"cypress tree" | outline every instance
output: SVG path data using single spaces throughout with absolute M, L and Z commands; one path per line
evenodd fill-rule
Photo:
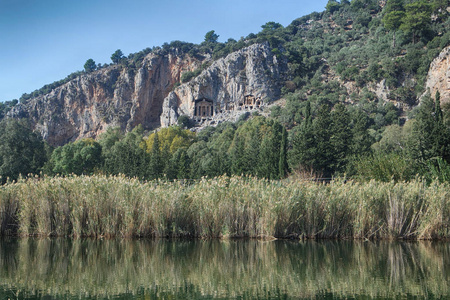
M 150 170 L 150 175 L 153 179 L 157 178 L 162 174 L 162 170 L 163 166 L 161 159 L 161 150 L 160 150 L 158 134 L 159 133 L 155 132 L 154 137 L 153 143 L 151 151 L 149 166 Z
M 240 132 L 235 132 L 234 138 L 232 144 L 230 148 L 231 164 L 231 170 L 232 174 L 241 175 L 245 173 L 243 160 L 244 158 L 244 150 L 245 148 L 244 141 L 241 137 L 239 133 Z
M 308 100 L 304 113 L 305 118 L 299 127 L 298 132 L 294 134 L 294 136 L 292 139 L 292 149 L 289 153 L 289 162 L 291 169 L 297 169 L 301 167 L 306 168 L 312 168 L 316 145 L 314 137 L 311 116 L 311 108 L 310 103 Z
M 258 127 L 254 131 L 250 132 L 250 138 L 246 144 L 244 152 L 244 160 L 246 167 L 246 173 L 249 174 L 253 175 L 257 175 L 258 157 L 260 150 L 261 139 L 260 138 L 260 132 Z
M 450 160 L 450 153 L 449 149 L 450 135 L 448 128 L 444 125 L 443 114 L 441 109 L 440 100 L 440 94 L 438 90 L 435 95 L 434 120 L 434 127 L 432 132 L 432 136 L 434 140 L 432 152 L 437 156 L 441 157 L 448 161 Z
M 279 165 L 279 175 L 278 175 L 280 179 L 285 177 L 288 171 L 287 156 L 287 132 L 285 128 L 283 126 L 281 136 L 280 152 Z
M 322 171 L 325 176 L 331 176 L 332 171 L 331 171 L 330 167 L 333 160 L 333 155 L 330 142 L 330 135 L 331 137 L 330 129 L 331 121 L 330 110 L 327 105 L 322 105 L 319 110 L 317 116 L 313 122 L 312 129 L 314 134 L 315 144 L 314 154 L 312 160 L 312 165 L 316 171 Z
M 337 104 L 331 114 L 331 121 L 332 123 L 330 129 L 330 169 L 332 172 L 339 171 L 343 171 L 347 163 L 348 159 L 350 155 L 350 147 L 352 136 L 350 128 L 350 117 L 345 106 L 342 104 Z

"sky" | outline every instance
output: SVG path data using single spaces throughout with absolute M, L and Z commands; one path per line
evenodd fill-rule
M 294 20 L 315 11 L 319 12 L 323 11 L 328 0 L 193 0 L 71 0 L 0 0 L 0 102 L 19 98 L 24 93 L 30 93 L 46 84 L 63 79 L 71 73 L 82 70 L 87 59 L 91 58 L 97 63 L 111 63 L 110 56 L 119 48 L 126 55 L 140 51 L 148 47 L 159 46 L 166 42 L 177 40 L 194 43 L 201 43 L 207 31 L 214 30 L 219 36 L 219 41 L 224 42 L 231 38 L 237 40 L 250 34 L 261 32 L 261 25 L 271 21 L 287 26 Z

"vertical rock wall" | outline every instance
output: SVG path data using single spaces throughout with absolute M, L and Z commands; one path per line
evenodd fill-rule
M 225 117 L 230 110 L 236 110 L 246 95 L 253 95 L 267 102 L 277 99 L 280 94 L 286 63 L 280 61 L 272 53 L 268 44 L 256 44 L 230 54 L 226 57 L 213 62 L 196 78 L 187 83 L 174 88 L 179 81 L 183 72 L 196 70 L 205 61 L 185 55 L 178 55 L 174 52 L 168 54 L 152 53 L 145 57 L 141 67 L 137 69 L 115 65 L 79 77 L 53 90 L 48 94 L 31 99 L 27 102 L 16 106 L 9 112 L 8 117 L 17 118 L 28 118 L 33 127 L 52 145 L 62 145 L 68 142 L 87 137 L 95 138 L 109 127 L 119 127 L 126 132 L 141 124 L 146 130 L 176 124 L 178 116 L 185 114 L 193 118 L 196 99 L 204 98 L 213 103 L 214 117 L 220 119 L 221 111 Z

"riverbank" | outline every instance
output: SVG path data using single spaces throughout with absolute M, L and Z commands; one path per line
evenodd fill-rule
M 66 178 L 56 177 L 31 178 L 4 185 L 0 189 L 0 235 L 24 235 L 89 237 L 157 237 L 228 238 L 241 237 L 258 238 L 262 237 L 291 238 L 388 239 L 444 239 L 450 237 L 450 184 L 436 182 L 429 185 L 420 180 L 396 183 L 334 181 L 327 185 L 306 181 L 269 181 L 261 179 L 244 177 L 221 177 L 203 180 L 188 184 L 182 181 L 170 182 L 164 181 L 142 182 L 124 177 L 94 176 L 75 176 Z

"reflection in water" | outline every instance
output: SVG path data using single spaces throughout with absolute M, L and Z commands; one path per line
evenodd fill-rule
M 348 242 L 327 241 L 323 242 L 291 242 L 277 241 L 267 242 L 251 240 L 194 241 L 142 240 L 82 240 L 60 239 L 29 239 L 4 240 L 0 241 L 0 299 L 31 298 L 59 298 L 63 297 L 86 298 L 134 298 L 138 299 L 177 298 L 291 298 L 330 297 L 339 298 L 363 296 L 377 297 L 418 296 L 450 296 L 450 245 L 446 243 Z

